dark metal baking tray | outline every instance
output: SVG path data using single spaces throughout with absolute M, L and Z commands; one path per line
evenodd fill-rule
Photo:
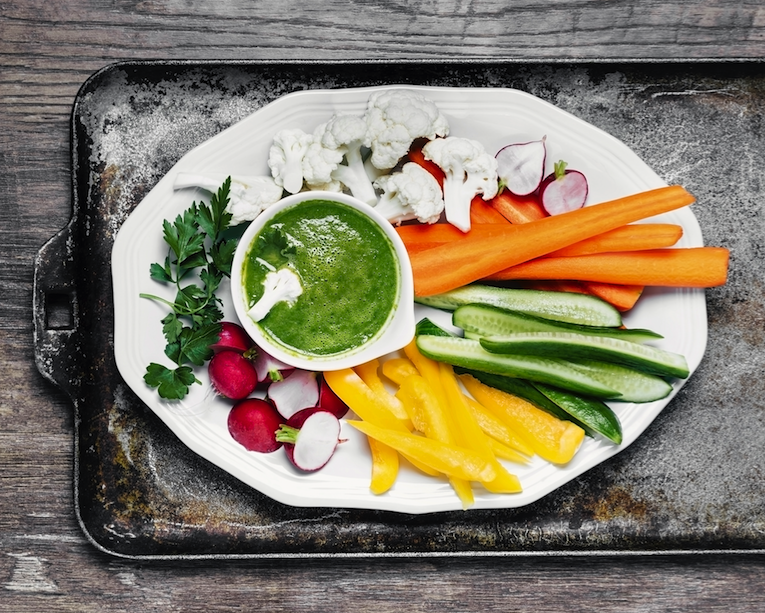
M 89 78 L 75 99 L 71 123 L 73 212 L 70 224 L 41 249 L 36 265 L 34 303 L 36 357 L 40 371 L 70 396 L 75 416 L 75 506 L 84 532 L 96 547 L 115 556 L 138 559 L 242 558 L 328 556 L 583 555 L 765 551 L 765 367 L 765 300 L 762 156 L 765 151 L 765 72 L 760 62 L 461 62 L 286 62 L 198 63 L 134 62 L 111 65 Z M 667 181 L 684 185 L 699 198 L 694 208 L 708 244 L 726 245 L 732 250 L 730 279 L 726 286 L 707 291 L 709 338 L 707 353 L 698 371 L 642 437 L 625 451 L 534 504 L 520 509 L 456 512 L 414 515 L 336 508 L 294 508 L 272 501 L 189 451 L 125 385 L 114 364 L 110 255 L 114 236 L 129 213 L 185 152 L 276 98 L 300 89 L 356 87 L 389 83 L 518 88 L 548 101 L 622 139 Z

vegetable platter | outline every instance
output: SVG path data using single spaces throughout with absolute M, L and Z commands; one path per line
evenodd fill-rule
M 161 232 L 163 220 L 177 217 L 194 201 L 209 200 L 209 191 L 173 188 L 178 174 L 225 176 L 269 175 L 268 152 L 275 134 L 281 130 L 298 128 L 308 133 L 337 113 L 363 113 L 370 95 L 398 87 L 388 86 L 303 91 L 284 95 L 191 150 L 177 161 L 126 219 L 115 240 L 112 261 L 115 313 L 114 345 L 117 366 L 127 385 L 189 449 L 253 488 L 279 502 L 291 506 L 373 510 L 417 514 L 460 510 L 463 506 L 448 483 L 403 466 L 393 488 L 381 495 L 373 495 L 368 484 L 372 461 L 364 434 L 343 422 L 338 449 L 322 470 L 308 474 L 296 471 L 283 454 L 252 453 L 233 440 L 226 426 L 231 402 L 210 393 L 205 371 L 196 373 L 203 385 L 193 385 L 190 394 L 181 400 L 163 400 L 143 381 L 146 364 L 163 359 L 162 306 L 140 297 L 143 292 L 161 293 L 147 275 L 152 263 L 163 261 L 166 255 Z M 619 140 L 580 119 L 528 93 L 508 88 L 459 88 L 406 85 L 406 89 L 416 92 L 434 102 L 450 124 L 450 135 L 474 139 L 493 154 L 510 143 L 532 142 L 545 137 L 549 160 L 562 160 L 588 177 L 590 203 L 604 202 L 667 185 L 651 168 Z M 624 429 L 621 444 L 588 437 L 571 461 L 557 466 L 535 456 L 528 464 L 511 466 L 523 486 L 520 493 L 499 494 L 478 490 L 471 508 L 480 510 L 524 507 L 553 492 L 630 446 L 651 424 L 688 379 L 673 379 L 671 392 L 663 399 L 639 404 L 621 402 L 615 409 Z M 656 346 L 684 356 L 691 374 L 700 365 L 708 339 L 704 290 L 681 288 L 647 289 L 634 308 L 625 313 L 624 324 L 630 328 L 646 328 L 662 335 Z M 683 227 L 678 247 L 702 247 L 700 226 L 690 208 L 685 207 L 650 219 Z M 428 318 L 448 329 L 451 315 L 441 310 L 417 304 L 416 319 Z M 236 320 L 225 280 L 219 289 L 225 319 Z

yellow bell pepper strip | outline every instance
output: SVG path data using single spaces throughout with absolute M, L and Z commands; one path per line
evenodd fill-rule
M 448 414 L 433 388 L 421 374 L 412 374 L 405 378 L 401 384 L 397 395 L 402 401 L 416 429 L 427 437 L 446 444 L 454 444 L 453 427 L 448 420 Z M 452 476 L 449 481 L 466 509 L 474 503 L 474 496 L 470 484 Z
M 464 396 L 471 412 L 481 428 L 489 437 L 516 451 L 521 455 L 530 457 L 534 455 L 534 450 L 528 442 L 513 431 L 501 420 L 474 399 L 468 396 Z
M 556 464 L 564 464 L 572 459 L 584 439 L 584 430 L 571 422 L 561 420 L 520 398 L 486 385 L 469 375 L 460 375 L 459 378 L 468 391 L 476 400 L 515 430 L 528 439 L 534 450 L 543 459 Z
M 361 378 L 352 368 L 333 371 L 326 371 L 323 375 L 326 382 L 337 396 L 350 407 L 353 412 L 363 420 L 385 428 L 389 428 L 404 431 L 409 431 L 406 423 L 392 414 L 385 403 Z
M 517 451 L 505 445 L 492 437 L 488 437 L 488 443 L 491 450 L 495 457 L 520 464 L 528 464 L 531 459 L 523 455 Z
M 396 417 L 405 421 L 408 417 L 400 401 L 386 389 L 384 384 L 378 374 L 380 363 L 378 359 L 373 360 L 355 367 L 354 370 L 360 377 Z
M 348 424 L 364 433 L 368 436 L 386 444 L 400 452 L 447 475 L 468 481 L 489 482 L 496 478 L 496 473 L 491 464 L 478 454 L 473 451 L 453 445 L 446 444 L 415 434 L 396 429 L 390 429 L 377 426 L 369 422 L 354 420 L 347 420 Z
M 419 372 L 410 359 L 403 357 L 398 357 L 385 360 L 382 365 L 382 374 L 396 384 L 400 385 L 404 379 L 408 376 Z
M 397 451 L 391 447 L 373 438 L 368 438 L 368 442 L 372 460 L 372 471 L 371 475 L 370 489 L 374 494 L 379 495 L 388 491 L 393 485 L 398 475 L 399 467 L 399 455 Z
M 416 344 L 416 340 L 414 340 L 404 347 L 404 353 L 411 361 L 425 380 L 429 383 L 442 406 L 446 405 L 445 398 L 441 392 L 440 377 L 438 362 L 427 357 L 422 354 Z
M 494 455 L 487 435 L 483 432 L 473 416 L 465 400 L 451 365 L 440 363 L 439 368 L 441 384 L 455 428 L 454 438 L 457 443 L 478 453 L 494 466 L 497 476 L 493 481 L 484 483 L 484 487 L 489 491 L 497 493 L 517 493 L 522 491 L 519 479 L 500 464 Z
M 394 416 L 388 409 L 384 401 L 378 397 L 352 368 L 348 368 L 335 371 L 327 371 L 323 373 L 325 381 L 339 398 L 345 402 L 355 414 L 364 420 L 379 426 L 409 432 L 411 424 L 409 420 L 403 421 Z M 429 467 L 422 466 L 415 460 L 411 458 L 407 458 L 415 466 L 428 474 L 434 474 Z

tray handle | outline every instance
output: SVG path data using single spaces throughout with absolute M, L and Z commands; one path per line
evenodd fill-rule
M 39 250 L 35 262 L 33 293 L 33 314 L 35 357 L 37 366 L 42 375 L 65 391 L 71 398 L 75 398 L 81 379 L 74 357 L 79 343 L 80 315 L 75 279 L 75 261 L 73 249 L 73 221 L 54 236 Z

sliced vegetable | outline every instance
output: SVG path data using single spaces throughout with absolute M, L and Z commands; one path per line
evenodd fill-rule
M 637 343 L 641 343 L 662 338 L 661 334 L 645 329 L 634 329 L 599 326 L 587 326 L 565 322 L 558 322 L 551 319 L 539 317 L 518 311 L 503 309 L 491 305 L 469 304 L 457 308 L 453 313 L 453 324 L 465 331 L 465 337 L 476 338 L 487 336 L 499 336 L 524 332 L 572 332 L 597 336 L 607 336 Z
M 293 373 L 281 380 L 271 383 L 268 389 L 268 396 L 278 411 L 285 419 L 289 419 L 296 413 L 304 409 L 319 406 L 319 386 L 316 372 L 300 369 L 296 369 Z
M 572 422 L 561 420 L 538 408 L 532 404 L 518 397 L 485 385 L 469 375 L 461 375 L 460 380 L 474 398 L 530 441 L 535 453 L 547 461 L 558 464 L 565 464 L 571 460 L 583 441 L 585 433 L 583 429 Z
M 290 374 L 294 372 L 295 368 L 277 359 L 262 349 L 258 347 L 253 361 L 258 377 L 260 383 L 268 385 L 273 382 L 279 381 Z
M 569 360 L 586 359 L 617 363 L 655 375 L 685 378 L 689 375 L 689 369 L 684 356 L 654 347 L 614 338 L 590 335 L 573 332 L 527 332 L 496 336 L 481 337 L 479 342 L 488 352 L 511 356 L 564 357 Z
M 467 234 L 461 240 L 413 254 L 411 259 L 416 296 L 429 296 L 445 292 L 493 275 L 498 272 L 626 224 L 691 204 L 695 200 L 682 186 L 671 186 L 643 192 L 596 205 L 518 225 L 513 224 L 503 225 L 504 232 L 490 237 L 477 237 Z
M 399 419 L 406 420 L 408 416 L 400 401 L 393 394 L 389 393 L 379 376 L 378 371 L 380 367 L 379 359 L 375 359 L 353 368 L 360 377 L 369 387 L 376 396 L 386 407 L 389 411 Z
M 370 437 L 368 440 L 372 462 L 370 489 L 374 494 L 379 495 L 388 491 L 394 484 L 398 475 L 400 465 L 398 452 L 391 447 Z
M 616 327 L 622 325 L 621 315 L 616 308 L 604 301 L 589 295 L 566 292 L 552 292 L 543 290 L 504 288 L 480 284 L 472 284 L 435 295 L 415 297 L 416 303 L 452 311 L 460 306 L 468 304 L 485 304 L 556 320 L 586 325 Z
M 636 251 L 669 247 L 675 245 L 682 236 L 683 232 L 682 226 L 675 224 L 649 223 L 637 223 L 625 225 L 615 229 L 573 244 L 564 248 L 548 254 L 550 256 L 573 256 L 607 252 Z
M 525 196 L 518 196 L 507 190 L 503 190 L 488 203 L 494 208 L 508 221 L 514 224 L 521 224 L 540 219 L 548 216 L 547 212 L 542 207 L 536 194 Z
M 549 215 L 555 215 L 576 210 L 584 206 L 589 192 L 588 182 L 584 174 L 577 170 L 567 169 L 567 163 L 561 160 L 554 164 L 554 172 L 547 176 L 540 186 L 539 191 L 540 202 Z
M 348 413 L 349 409 L 348 405 L 339 398 L 327 383 L 323 374 L 318 375 L 319 389 L 319 395 L 318 406 L 333 413 L 338 419 L 342 418 Z
M 642 294 L 645 288 L 641 285 L 623 285 L 588 281 L 586 282 L 580 282 L 584 290 L 591 295 L 598 297 L 613 305 L 621 312 L 625 312 L 633 308 Z
M 672 392 L 672 385 L 662 377 L 644 372 L 618 364 L 592 360 L 579 360 L 571 363 L 571 367 L 604 384 L 617 389 L 620 393 L 619 401 L 624 402 L 645 403 L 665 398 Z
M 542 139 L 524 143 L 516 143 L 503 147 L 496 155 L 498 169 L 497 173 L 501 183 L 512 193 L 521 196 L 529 195 L 537 190 L 542 182 L 544 176 L 546 156 L 545 136 Z
M 507 224 L 508 220 L 492 205 L 493 199 L 489 201 L 484 200 L 481 196 L 475 196 L 471 202 L 470 213 L 471 224 L 470 227 L 472 231 L 476 224 Z
M 341 427 L 338 418 L 328 411 L 318 408 L 307 408 L 293 415 L 286 423 L 281 425 L 276 434 L 276 440 L 283 443 L 286 454 L 291 463 L 301 470 L 308 472 L 314 472 L 326 465 L 333 455 L 337 446 L 341 442 L 339 438 Z
M 417 337 L 417 346 L 424 355 L 430 358 L 464 368 L 477 370 L 545 383 L 572 391 L 603 398 L 619 398 L 620 392 L 575 368 L 567 361 L 562 359 L 533 356 L 515 356 L 492 353 L 483 348 L 477 340 L 452 337 L 422 335 Z
M 562 390 L 541 384 L 534 386 L 548 398 L 580 423 L 584 423 L 590 430 L 598 433 L 617 444 L 621 444 L 623 436 L 621 424 L 615 412 L 606 404 L 600 400 L 574 395 Z
M 422 436 L 399 430 L 382 428 L 366 421 L 350 420 L 345 422 L 368 436 L 386 444 L 407 456 L 411 457 L 441 473 L 467 481 L 489 482 L 496 477 L 493 466 L 480 455 L 470 450 L 436 441 Z
M 722 285 L 727 281 L 729 250 L 719 247 L 696 247 L 692 248 L 677 248 L 615 253 L 607 253 L 567 257 L 544 257 L 518 264 L 486 277 L 491 281 L 519 279 L 556 279 L 560 278 L 630 285 L 707 288 Z M 435 249 L 424 253 L 432 253 Z

